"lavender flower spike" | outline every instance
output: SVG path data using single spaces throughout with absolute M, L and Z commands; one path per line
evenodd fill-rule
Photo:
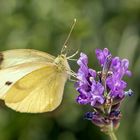
M 90 105 L 93 110 L 95 111 L 86 113 L 85 118 L 89 120 L 94 124 L 99 127 L 100 127 L 101 131 L 102 131 L 109 135 L 112 139 L 113 140 L 117 140 L 117 139 L 113 133 L 114 129 L 118 129 L 120 122 L 121 116 L 120 105 L 127 95 L 130 96 L 134 93 L 133 92 L 130 88 L 128 91 L 125 91 L 127 84 L 123 79 L 124 75 L 130 76 L 132 75 L 130 71 L 128 69 L 129 65 L 129 61 L 126 59 L 121 59 L 118 57 L 113 57 L 107 48 L 102 49 L 104 50 L 98 49 L 96 49 L 95 53 L 101 67 L 101 71 L 100 72 L 96 72 L 96 71 L 88 67 L 88 58 L 86 54 L 82 53 L 81 52 L 80 57 L 77 62 L 80 67 L 77 73 L 77 82 L 75 83 L 75 87 L 79 94 L 76 100 L 78 104 L 85 105 Z

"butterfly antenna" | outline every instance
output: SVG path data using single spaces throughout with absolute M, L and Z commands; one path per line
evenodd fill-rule
M 78 50 L 72 55 L 67 57 L 68 61 L 69 60 L 78 54 L 79 50 Z
M 63 45 L 61 52 L 62 55 L 63 53 L 67 47 L 67 44 L 73 30 L 75 26 L 76 22 L 76 18 L 75 18 L 72 25 L 69 33 Z

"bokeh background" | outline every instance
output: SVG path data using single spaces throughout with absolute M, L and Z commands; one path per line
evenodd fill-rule
M 140 61 L 140 0 L 65 0 L 0 0 L 0 49 L 1 51 L 18 48 L 30 48 L 45 51 L 55 56 L 59 54 L 63 44 L 69 31 L 74 18 L 77 18 L 77 22 L 68 44 L 69 50 L 69 55 L 73 54 L 78 49 L 89 56 L 89 66 L 97 70 L 99 70 L 98 64 L 95 55 L 95 48 L 103 48 L 105 47 L 109 48 L 113 55 L 116 55 L 130 60 L 130 69 L 134 75 L 130 78 L 125 78 L 128 83 L 128 87 L 135 91 L 135 95 L 134 96 L 126 98 L 122 105 L 122 110 L 123 116 L 120 127 L 117 133 L 119 140 L 140 140 Z M 100 132 L 100 130 L 89 121 L 83 119 L 84 113 L 88 111 L 90 107 L 78 105 L 75 101 L 75 99 L 78 93 L 75 91 L 73 82 L 68 81 L 66 85 L 62 104 L 54 111 L 50 113 L 34 114 L 19 113 L 11 110 L 4 106 L 3 102 L 0 103 L 0 140 L 88 140 L 106 140 L 109 138 Z M 76 72 L 78 67 L 75 61 L 70 62 L 71 68 Z

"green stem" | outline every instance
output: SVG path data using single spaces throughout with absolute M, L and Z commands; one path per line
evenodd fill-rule
M 117 140 L 117 138 L 114 132 L 113 123 L 112 121 L 111 124 L 107 127 L 108 131 L 107 135 L 108 134 L 110 138 L 110 140 Z
M 114 132 L 113 131 L 109 131 L 111 132 L 108 132 L 108 134 L 111 140 L 117 140 L 117 138 Z

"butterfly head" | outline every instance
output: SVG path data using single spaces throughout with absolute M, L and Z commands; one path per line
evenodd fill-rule
M 70 68 L 68 63 L 67 58 L 65 54 L 60 54 L 62 55 L 58 55 L 58 57 L 56 57 L 55 61 L 54 59 L 54 63 L 57 65 L 58 71 L 62 72 L 63 71 L 70 71 Z

